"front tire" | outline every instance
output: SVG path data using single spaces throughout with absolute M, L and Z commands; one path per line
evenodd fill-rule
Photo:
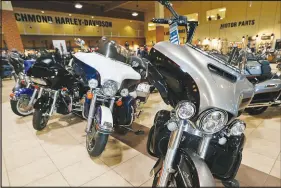
M 108 140 L 108 134 L 98 133 L 100 132 L 92 133 L 91 132 L 87 134 L 86 143 L 86 147 L 89 155 L 93 157 L 98 157 L 104 150 Z M 93 137 L 93 139 L 91 135 L 88 134 L 94 134 Z
M 98 157 L 104 150 L 106 146 L 108 139 L 109 134 L 106 134 L 99 132 L 96 130 L 96 126 L 100 125 L 101 123 L 101 112 L 97 110 L 96 110 L 93 121 L 92 123 L 90 132 L 87 133 L 86 138 L 86 147 L 89 155 L 93 157 Z
M 33 113 L 33 109 L 25 110 L 21 108 L 25 108 L 26 108 L 28 104 L 30 99 L 28 101 L 24 101 L 24 100 L 25 99 L 21 98 L 17 100 L 10 100 L 11 108 L 12 110 L 16 115 L 24 117 L 29 115 Z M 22 107 L 22 105 L 26 105 L 24 106 Z
M 38 131 L 39 131 L 43 130 L 46 126 L 48 122 L 49 118 L 49 116 L 45 115 L 47 116 L 43 116 L 43 111 L 39 109 L 35 109 L 34 113 L 33 114 L 33 128 Z
M 261 107 L 249 108 L 245 109 L 246 112 L 251 115 L 258 115 L 262 113 L 267 110 L 268 107 L 266 105 L 265 107 Z

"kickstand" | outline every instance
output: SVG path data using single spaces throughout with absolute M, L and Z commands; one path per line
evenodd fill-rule
M 140 110 L 140 111 L 136 113 L 136 117 L 139 118 L 140 114 L 144 111 L 142 110 Z
M 145 133 L 143 132 L 145 131 L 139 130 L 136 131 L 131 128 L 128 127 L 123 125 L 118 125 L 121 127 L 130 131 L 131 132 L 132 132 L 137 135 L 141 135 Z

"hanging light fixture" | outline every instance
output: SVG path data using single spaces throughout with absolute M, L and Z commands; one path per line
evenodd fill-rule
M 138 14 L 137 12 L 133 12 L 132 15 L 133 16 L 135 17 L 139 15 Z
M 75 8 L 80 9 L 84 6 L 83 5 L 79 3 L 76 3 L 75 6 Z

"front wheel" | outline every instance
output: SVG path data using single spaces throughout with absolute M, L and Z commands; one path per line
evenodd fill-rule
M 94 131 L 94 134 L 92 130 L 91 132 L 87 133 L 86 140 L 86 147 L 88 152 L 90 156 L 95 157 L 99 156 L 104 150 L 108 140 L 108 134 L 105 134 Z
M 33 110 L 31 106 L 31 108 L 28 107 L 28 104 L 30 100 L 30 98 L 26 98 L 22 97 L 20 99 L 16 100 L 10 100 L 11 108 L 14 113 L 19 116 L 27 116 L 31 114 L 32 114 Z
M 34 113 L 33 114 L 33 128 L 38 131 L 39 131 L 43 130 L 46 126 L 48 122 L 49 118 L 49 114 L 48 116 L 46 112 L 45 114 L 42 110 L 38 109 L 35 109 Z
M 268 107 L 266 106 L 264 107 L 259 107 L 249 108 L 245 109 L 246 112 L 251 115 L 258 115 L 262 113 L 267 110 Z

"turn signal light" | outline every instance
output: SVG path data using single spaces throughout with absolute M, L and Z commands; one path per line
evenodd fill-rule
M 9 96 L 12 98 L 15 96 L 14 92 L 13 94 L 12 92 Z
M 21 84 L 25 84 L 25 81 L 23 80 L 21 80 Z
M 67 91 L 67 88 L 63 87 L 65 88 L 62 88 L 62 91 Z
M 87 99 L 89 99 L 89 100 L 93 98 L 93 93 L 89 91 L 87 93 Z
M 123 103 L 122 100 L 118 100 L 117 102 L 116 100 L 116 104 L 118 107 L 122 106 Z
M 39 86 L 38 85 L 34 85 L 35 90 L 36 89 L 39 89 Z

